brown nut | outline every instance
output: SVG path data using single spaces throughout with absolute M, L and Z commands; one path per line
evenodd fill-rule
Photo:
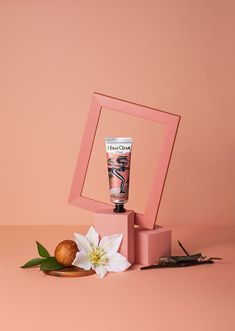
M 62 265 L 66 267 L 71 267 L 74 260 L 78 251 L 77 243 L 72 240 L 65 240 L 61 242 L 57 245 L 57 246 L 54 254 L 57 261 Z

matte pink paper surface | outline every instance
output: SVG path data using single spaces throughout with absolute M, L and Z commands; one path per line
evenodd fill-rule
M 205 265 L 186 268 L 152 270 L 140 271 L 140 265 L 133 266 L 130 270 L 120 273 L 110 273 L 103 279 L 99 279 L 95 274 L 88 277 L 78 278 L 60 278 L 43 275 L 37 268 L 29 269 L 19 269 L 20 265 L 37 255 L 35 240 L 41 242 L 52 254 L 58 242 L 67 239 L 73 239 L 73 232 L 87 233 L 88 226 L 1 226 L 0 231 L 0 251 L 1 331 L 42 331 L 42 323 L 46 331 L 64 331 L 77 329 L 87 331 L 118 331 L 122 330 L 135 331 L 172 331 L 233 331 L 235 327 L 234 305 L 235 291 L 234 285 L 235 263 L 235 227 L 221 226 L 209 227 L 205 226 L 173 227 L 172 253 L 176 256 L 183 253 L 177 243 L 178 238 L 190 253 L 196 253 L 201 252 L 208 256 L 221 256 L 224 260 L 211 265 Z
M 171 256 L 171 229 L 159 226 L 156 226 L 153 230 L 149 230 L 139 227 L 135 227 L 135 262 L 140 264 L 147 265 L 155 264 L 158 258 L 162 256 Z
M 113 234 L 118 234 L 123 233 L 123 239 L 119 250 L 120 254 L 124 255 L 130 263 L 134 263 L 134 211 L 127 211 L 124 213 L 114 213 L 112 208 L 106 208 L 105 210 L 98 212 L 94 214 L 94 227 L 101 237 Z

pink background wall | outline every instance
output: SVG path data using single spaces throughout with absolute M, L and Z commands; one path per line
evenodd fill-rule
M 234 173 L 235 165 L 234 149 L 235 143 L 235 100 L 234 85 L 235 69 L 234 65 L 235 51 L 235 1 L 190 0 L 166 1 L 153 0 L 117 1 L 99 0 L 49 0 L 45 1 L 1 0 L 0 5 L 0 160 L 1 164 L 0 181 L 0 224 L 89 224 L 93 218 L 90 213 L 68 205 L 67 200 L 92 92 L 95 91 L 182 115 L 182 119 L 158 219 L 159 224 L 233 224 L 235 217 L 234 205 L 235 187 Z

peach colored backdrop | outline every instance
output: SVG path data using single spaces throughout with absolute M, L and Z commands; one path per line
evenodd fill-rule
M 93 217 L 90 213 L 68 205 L 67 200 L 92 92 L 95 91 L 182 115 L 181 123 L 158 218 L 159 224 L 207 224 L 214 225 L 234 223 L 235 215 L 234 207 L 235 185 L 234 175 L 235 163 L 234 153 L 235 141 L 235 69 L 234 65 L 235 51 L 235 1 L 190 0 L 128 0 L 99 0 L 46 0 L 0 0 L 0 7 L 0 160 L 1 164 L 0 197 L 0 224 L 90 224 Z

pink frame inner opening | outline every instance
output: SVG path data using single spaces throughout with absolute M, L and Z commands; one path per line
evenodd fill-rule
M 90 211 L 97 212 L 108 207 L 114 207 L 110 204 L 108 204 L 82 196 L 83 187 L 85 180 L 97 128 L 102 107 L 104 107 L 123 113 L 149 120 L 166 125 L 166 129 L 162 145 L 160 156 L 155 169 L 152 184 L 144 214 L 135 213 L 135 224 L 142 226 L 148 229 L 153 229 L 155 225 L 167 174 L 172 153 L 177 132 L 180 119 L 180 116 L 144 106 L 107 96 L 94 92 L 82 140 L 80 150 L 74 175 L 68 202 L 72 205 L 86 209 Z

